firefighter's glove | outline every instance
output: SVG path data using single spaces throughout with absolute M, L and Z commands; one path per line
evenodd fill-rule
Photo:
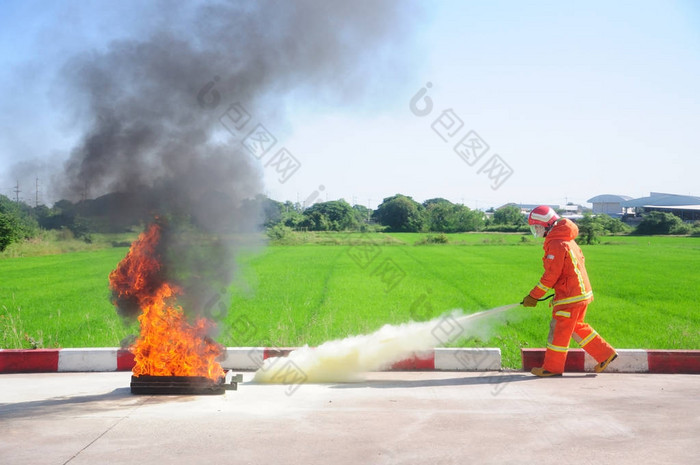
M 523 298 L 522 305 L 525 307 L 535 307 L 539 301 L 528 294 Z

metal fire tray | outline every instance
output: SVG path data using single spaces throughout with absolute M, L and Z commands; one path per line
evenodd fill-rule
M 242 381 L 242 375 L 236 375 L 232 376 L 230 382 L 226 384 L 225 376 L 216 381 L 200 376 L 163 376 L 141 375 L 139 376 L 131 376 L 131 394 L 161 395 L 221 395 L 227 390 L 237 390 L 237 383 Z

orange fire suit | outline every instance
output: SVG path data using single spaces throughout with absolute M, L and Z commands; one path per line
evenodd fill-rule
M 552 317 L 543 367 L 547 371 L 554 373 L 563 373 L 570 340 L 573 336 L 577 343 L 598 362 L 602 362 L 616 352 L 584 319 L 588 305 L 593 299 L 593 294 L 585 266 L 585 259 L 581 250 L 574 240 L 578 234 L 578 228 L 574 222 L 564 218 L 557 221 L 545 238 L 544 247 L 545 253 L 543 261 L 545 271 L 539 282 L 530 292 L 530 296 L 536 299 L 542 298 L 551 288 L 555 293 L 552 305 Z

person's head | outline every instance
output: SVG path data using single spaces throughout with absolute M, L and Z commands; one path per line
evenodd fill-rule
M 540 205 L 531 211 L 528 217 L 528 223 L 534 237 L 546 237 L 552 227 L 559 217 L 551 207 L 544 205 Z

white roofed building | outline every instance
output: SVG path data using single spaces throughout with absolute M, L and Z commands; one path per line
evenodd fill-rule
M 654 211 L 671 212 L 685 221 L 695 221 L 700 220 L 700 197 L 685 195 L 651 192 L 650 196 L 630 200 L 623 202 L 622 206 L 626 208 L 631 208 L 644 213 Z
M 604 194 L 593 197 L 587 201 L 592 204 L 592 208 L 593 214 L 606 214 L 615 217 L 619 217 L 628 214 L 634 214 L 634 209 L 622 205 L 626 202 L 632 200 L 632 197 L 622 195 Z

